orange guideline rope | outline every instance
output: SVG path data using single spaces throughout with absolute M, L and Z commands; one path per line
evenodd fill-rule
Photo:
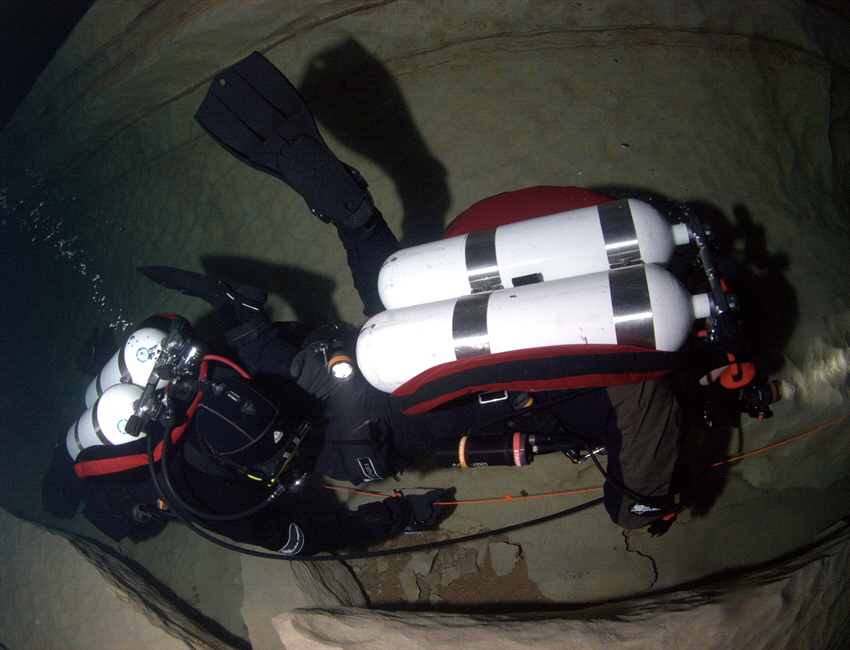
M 536 495 L 526 495 L 515 497 L 507 493 L 500 498 L 488 499 L 477 499 L 461 501 L 446 501 L 436 502 L 437 505 L 461 505 L 513 501 L 571 495 L 598 491 L 602 491 L 602 486 L 584 489 Z M 709 467 L 716 467 L 736 461 L 768 450 L 801 438 L 850 416 L 850 411 L 836 418 L 790 438 L 738 456 L 714 463 Z M 387 495 L 376 492 L 358 490 L 336 486 L 322 485 L 327 489 L 369 496 L 388 498 Z M 397 494 L 393 496 L 401 496 Z
M 590 492 L 601 491 L 602 487 L 588 488 L 568 491 L 535 495 L 529 495 L 513 496 L 506 493 L 501 498 L 487 499 L 477 499 L 461 501 L 441 502 L 436 502 L 440 505 L 462 505 L 469 504 L 492 503 L 498 502 L 541 498 L 570 495 Z
M 434 502 L 438 505 L 459 505 L 502 502 L 507 501 L 531 499 L 569 495 L 600 491 L 604 488 L 601 487 L 595 487 L 570 491 L 532 495 L 513 496 L 507 493 L 500 498 L 486 499 L 477 499 L 461 501 L 446 501 Z M 377 492 L 365 491 L 335 486 L 323 485 L 322 487 L 332 490 L 346 492 L 356 494 L 386 498 L 391 498 L 384 494 Z M 400 496 L 397 494 L 391 496 Z
M 832 420 L 817 426 L 809 430 L 790 438 L 738 456 L 714 463 L 709 467 L 716 467 L 742 459 L 768 450 L 793 441 L 808 435 L 820 429 L 839 421 L 844 418 L 850 416 L 850 411 Z

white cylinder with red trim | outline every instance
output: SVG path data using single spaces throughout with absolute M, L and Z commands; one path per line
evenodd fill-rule
M 143 389 L 136 385 L 119 383 L 107 388 L 89 409 L 70 427 L 66 435 L 66 445 L 69 455 L 75 460 L 82 449 L 97 445 L 117 445 L 137 439 L 126 432 L 125 428 L 128 420 L 134 413 L 136 404 L 143 394 Z
M 686 224 L 671 225 L 656 208 L 640 200 L 625 199 L 522 221 L 400 250 L 385 260 L 378 279 L 379 294 L 385 307 L 391 309 L 457 297 L 482 291 L 513 287 L 603 271 L 639 262 L 665 265 L 669 263 L 675 246 L 687 243 L 691 237 Z
M 386 392 L 391 392 L 423 371 L 438 365 L 470 357 L 520 349 L 577 344 L 621 344 L 670 351 L 679 349 L 692 328 L 694 319 L 710 316 L 712 305 L 708 294 L 692 296 L 670 272 L 656 265 L 634 265 L 629 267 L 384 311 L 371 318 L 362 328 L 357 341 L 357 363 L 365 378 L 375 387 Z
M 133 332 L 125 343 L 115 354 L 88 386 L 85 397 L 85 403 L 87 408 L 92 406 L 99 397 L 110 387 L 119 383 L 132 384 L 144 387 L 147 382 L 161 351 L 161 344 L 166 335 L 164 331 L 154 328 L 146 327 Z M 167 382 L 160 380 L 157 387 L 162 388 Z

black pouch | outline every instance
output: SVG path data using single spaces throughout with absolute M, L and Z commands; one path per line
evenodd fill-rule
M 247 382 L 234 376 L 211 382 L 213 388 L 205 390 L 194 419 L 194 424 L 200 440 L 223 462 L 234 468 L 241 467 L 245 468 L 260 464 L 273 457 L 288 439 L 289 430 L 283 431 L 283 426 L 277 427 L 280 411 L 279 406 L 268 399 Z
M 399 465 L 393 452 L 388 433 L 376 421 L 368 420 L 349 432 L 337 431 L 329 431 L 322 450 L 317 461 L 316 468 L 320 473 L 339 480 L 346 480 L 356 485 L 360 483 L 384 479 L 396 472 Z

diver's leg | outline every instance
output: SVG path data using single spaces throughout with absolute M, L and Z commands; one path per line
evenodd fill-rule
M 204 274 L 166 266 L 146 266 L 136 269 L 155 282 L 185 294 L 203 299 L 216 309 L 223 318 L 225 329 L 235 327 L 261 313 L 267 298 L 266 292 L 250 285 L 245 285 Z
M 279 178 L 302 196 L 314 215 L 336 226 L 346 250 L 355 285 L 364 304 L 364 313 L 370 316 L 383 310 L 377 290 L 377 278 L 381 265 L 400 245 L 374 205 L 365 181 L 357 170 L 341 162 L 322 139 L 311 112 L 295 88 L 279 70 L 260 54 L 254 53 L 216 76 L 195 116 L 203 128 L 226 150 L 248 165 Z
M 609 481 L 605 486 L 605 506 L 613 521 L 624 528 L 639 528 L 651 524 L 666 512 L 665 508 L 671 504 L 670 485 L 677 457 L 680 428 L 680 415 L 678 403 L 667 382 L 664 378 L 633 385 L 607 387 L 607 393 L 616 414 L 616 432 L 608 438 L 608 471 L 616 480 L 621 481 L 629 490 L 649 498 L 640 500 L 620 490 Z
M 345 248 L 349 267 L 351 271 L 354 285 L 364 306 L 364 314 L 370 317 L 384 310 L 378 291 L 378 276 L 384 261 L 400 249 L 399 242 L 378 210 L 374 209 L 372 217 L 365 226 L 357 228 L 337 227 L 338 235 Z
M 266 315 L 262 313 L 234 328 L 230 329 L 226 332 L 226 340 L 238 353 L 240 361 L 251 375 L 268 374 L 284 377 L 291 377 L 290 367 L 299 350 L 287 342 L 281 332 L 282 323 L 272 323 Z

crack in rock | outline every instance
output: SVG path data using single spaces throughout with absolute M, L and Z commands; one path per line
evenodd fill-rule
M 625 541 L 625 545 L 627 552 L 634 553 L 649 560 L 653 571 L 654 577 L 651 583 L 646 589 L 651 589 L 659 581 L 659 573 L 657 563 L 651 555 L 646 554 L 635 548 L 630 548 L 630 541 L 631 535 L 629 534 L 630 530 L 623 530 L 622 534 Z

